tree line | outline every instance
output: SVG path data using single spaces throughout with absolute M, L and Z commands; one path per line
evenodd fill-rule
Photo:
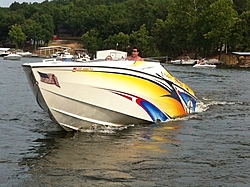
M 10 41 L 18 47 L 22 46 L 27 39 L 31 39 L 34 41 L 44 41 L 44 45 L 47 45 L 54 35 L 80 37 L 82 40 L 83 47 L 93 54 L 98 50 L 105 49 L 116 49 L 124 51 L 128 51 L 135 45 L 141 48 L 143 57 L 168 55 L 173 57 L 181 54 L 184 52 L 191 52 L 201 56 L 208 56 L 225 50 L 230 51 L 250 51 L 250 0 L 146 0 L 52 0 L 50 1 L 46 0 L 41 3 L 23 3 L 13 2 L 9 8 L 0 8 L 0 41 Z

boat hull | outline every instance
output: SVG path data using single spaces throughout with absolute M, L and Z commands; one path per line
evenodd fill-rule
M 214 64 L 196 64 L 192 67 L 197 68 L 216 68 L 216 65 Z
M 144 124 L 156 122 L 164 122 L 176 117 L 185 115 L 195 111 L 196 101 L 195 96 L 187 91 L 188 87 L 182 87 L 183 83 L 172 77 L 169 79 L 169 75 L 163 67 L 159 65 L 160 73 L 164 72 L 163 76 L 143 71 L 131 62 L 124 62 L 128 65 L 98 66 L 101 62 L 97 63 L 79 63 L 67 65 L 59 65 L 33 66 L 29 64 L 24 64 L 23 68 L 25 71 L 31 87 L 38 103 L 50 116 L 56 122 L 66 130 L 74 130 L 89 129 L 94 124 L 119 127 L 134 124 Z
M 175 60 L 171 61 L 171 64 L 176 65 L 193 65 L 197 63 L 197 60 L 193 59 L 184 60 L 182 59 L 178 59 L 180 60 Z
M 22 56 L 21 56 L 17 54 L 10 54 L 8 55 L 3 57 L 5 61 L 6 60 L 21 60 Z

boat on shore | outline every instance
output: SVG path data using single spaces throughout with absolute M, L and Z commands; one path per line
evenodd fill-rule
M 137 124 L 149 124 L 159 122 L 165 122 L 178 117 L 187 115 L 196 111 L 196 97 L 192 89 L 171 75 L 163 64 L 153 61 L 127 61 L 123 60 L 117 61 L 106 61 L 104 60 L 90 61 L 84 63 L 78 62 L 66 62 L 55 59 L 45 60 L 41 62 L 31 63 L 24 63 L 22 66 L 25 72 L 31 88 L 39 105 L 51 118 L 54 121 L 67 131 L 87 129 L 91 128 L 95 125 L 117 127 L 124 127 Z

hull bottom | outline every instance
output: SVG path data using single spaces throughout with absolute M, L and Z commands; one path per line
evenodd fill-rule
M 98 126 L 110 127 L 115 128 L 130 126 L 136 124 L 144 124 L 153 123 L 146 121 L 142 120 L 129 116 L 115 112 L 100 108 L 98 109 L 94 107 L 92 109 L 88 111 L 88 113 L 92 113 L 92 115 L 87 117 L 78 115 L 64 111 L 57 109 L 53 108 L 52 107 L 51 112 L 54 117 L 54 119 L 53 120 L 57 122 L 61 127 L 68 131 L 77 130 L 75 131 L 93 129 L 93 127 Z M 95 117 L 90 117 L 93 115 Z
M 51 113 L 53 117 L 52 119 L 55 121 L 67 131 L 71 130 L 75 130 L 90 129 L 93 125 L 97 125 L 115 127 L 129 126 L 132 124 L 141 124 L 152 123 L 152 122 L 144 120 L 131 116 L 121 113 L 118 111 L 114 111 L 96 106 L 77 100 L 62 96 L 60 96 L 60 103 L 55 101 L 55 104 L 49 108 L 49 113 Z M 53 97 L 47 97 L 50 98 L 55 98 Z

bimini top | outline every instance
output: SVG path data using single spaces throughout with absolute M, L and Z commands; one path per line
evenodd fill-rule
M 250 52 L 232 52 L 232 54 L 242 56 L 250 56 Z

